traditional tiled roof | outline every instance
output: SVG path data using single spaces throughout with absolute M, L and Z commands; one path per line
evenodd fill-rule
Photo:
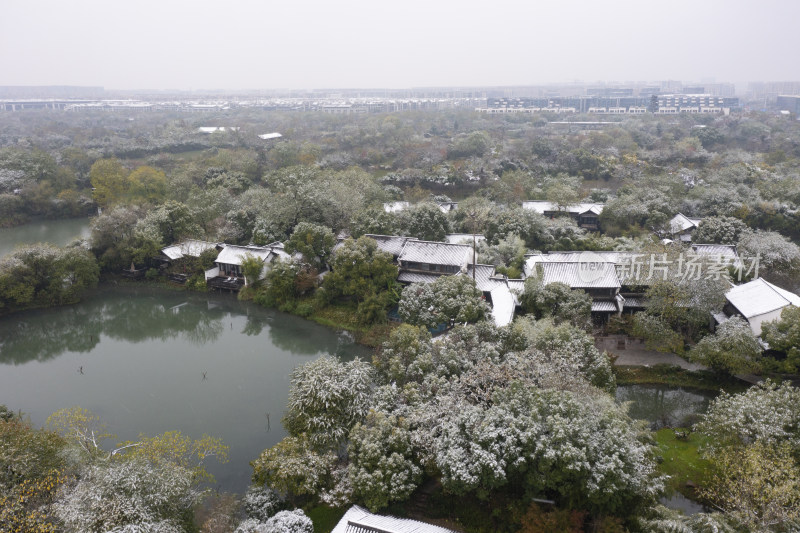
M 489 292 L 495 287 L 495 283 L 491 279 L 495 272 L 495 267 L 491 265 L 476 264 L 474 280 L 475 279 L 477 288 L 484 292 Z M 473 279 L 473 268 L 471 264 L 467 268 L 466 276 Z
M 507 283 L 509 287 L 512 291 L 519 291 L 520 293 L 524 291 L 524 287 L 525 279 L 507 279 Z
M 578 203 L 566 207 L 566 212 L 575 215 L 587 213 L 592 213 L 598 215 L 603 211 L 604 204 L 598 203 Z M 556 212 L 560 210 L 558 204 L 546 201 L 524 201 L 522 204 L 523 209 L 528 209 L 543 214 L 546 212 Z
M 442 275 L 405 271 L 401 271 L 398 276 L 398 281 L 404 283 L 432 283 L 438 279 Z
M 567 251 L 565 252 L 550 252 L 546 254 L 527 254 L 526 258 L 534 258 L 536 262 L 603 262 L 616 263 L 620 262 L 632 254 L 629 252 L 607 251 Z
M 454 531 L 441 527 L 414 520 L 374 514 L 358 506 L 352 506 L 344 515 L 334 528 L 331 533 L 455 533 Z
M 426 241 L 408 240 L 400 253 L 398 260 L 402 263 L 406 262 L 430 264 L 438 265 L 465 266 L 472 262 L 472 247 L 468 245 L 463 245 Z
M 199 257 L 202 252 L 209 249 L 216 248 L 217 243 L 191 239 L 184 240 L 186 241 L 166 247 L 161 250 L 163 254 L 171 260 L 176 260 L 184 256 Z
M 595 288 L 620 288 L 621 284 L 617 276 L 614 265 L 609 263 L 594 263 L 590 264 L 576 263 L 542 263 L 543 277 L 543 283 L 546 284 L 558 282 L 566 284 L 572 288 L 590 289 Z
M 759 278 L 750 282 L 731 288 L 725 295 L 728 301 L 745 317 L 750 318 L 771 312 L 791 305 L 800 307 L 800 296 L 773 285 L 762 278 Z
M 624 308 L 629 308 L 640 309 L 645 307 L 645 303 L 642 298 L 634 297 L 625 297 L 624 304 Z
M 395 257 L 399 255 L 403 248 L 403 247 L 408 240 L 417 240 L 416 238 L 403 236 L 389 235 L 366 234 L 364 236 L 375 240 L 378 244 L 378 248 L 393 255 Z
M 734 263 L 739 263 L 739 257 L 735 245 L 709 244 L 692 244 L 691 247 L 694 252 L 699 255 L 703 255 L 713 257 L 720 257 L 722 260 Z
M 671 233 L 675 234 L 695 228 L 698 226 L 702 219 L 696 218 L 691 218 L 687 217 L 681 213 L 679 213 L 670 220 L 670 229 Z
M 617 312 L 617 307 L 615 303 L 611 301 L 603 300 L 598 301 L 593 301 L 591 304 L 591 312 Z
M 222 264 L 241 265 L 244 258 L 249 254 L 260 259 L 265 262 L 270 261 L 278 254 L 274 252 L 272 247 L 248 246 L 226 245 L 217 258 L 216 262 Z M 289 256 L 280 250 L 284 256 Z

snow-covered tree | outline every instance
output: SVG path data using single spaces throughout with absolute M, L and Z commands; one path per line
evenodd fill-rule
M 524 291 L 520 298 L 520 303 L 525 311 L 538 319 L 551 317 L 556 323 L 566 322 L 586 329 L 590 324 L 592 298 L 582 290 L 572 290 L 568 285 L 561 283 L 550 283 L 545 286 L 537 276 L 532 276 L 525 280 Z
M 332 272 L 325 277 L 323 286 L 330 299 L 342 295 L 355 297 L 357 301 L 362 301 L 368 296 L 384 290 L 397 279 L 397 268 L 393 263 L 391 255 L 378 249 L 375 241 L 366 237 L 361 237 L 355 241 L 349 239 L 344 241 L 331 260 Z
M 401 324 L 400 326 L 392 330 L 388 340 L 384 343 L 382 348 L 373 358 L 373 364 L 386 380 L 395 382 L 402 385 L 409 380 L 408 367 L 423 354 L 431 352 L 431 335 L 425 328 L 412 326 L 407 324 Z
M 788 440 L 796 450 L 800 450 L 800 391 L 786 382 L 779 386 L 768 380 L 742 393 L 731 395 L 723 391 L 711 404 L 706 414 L 697 426 L 698 430 L 710 436 L 710 442 L 714 447 L 732 444 L 748 444 L 761 440 L 772 443 Z
M 784 371 L 791 372 L 796 372 L 800 367 L 800 308 L 791 306 L 785 308 L 782 312 L 779 320 L 767 322 L 762 324 L 762 337 L 772 350 L 780 351 L 786 354 L 786 358 L 783 362 Z
M 520 208 L 501 210 L 489 217 L 485 233 L 488 242 L 495 244 L 512 234 L 516 235 L 525 241 L 526 246 L 533 249 L 547 247 L 550 243 L 550 238 L 546 228 L 546 220 L 544 216 L 533 211 Z
M 738 246 L 740 255 L 746 258 L 759 258 L 759 267 L 764 270 L 771 271 L 783 271 L 800 269 L 800 247 L 779 233 L 772 231 L 755 230 L 743 232 L 739 240 Z
M 314 529 L 312 520 L 300 509 L 296 509 L 292 511 L 281 511 L 272 517 L 264 521 L 261 521 L 251 518 L 244 521 L 238 525 L 234 533 L 313 533 Z
M 243 500 L 243 508 L 248 517 L 263 522 L 267 520 L 283 508 L 284 502 L 276 492 L 268 487 L 261 485 L 250 485 Z
M 707 366 L 715 371 L 733 374 L 751 372 L 758 369 L 760 365 L 761 348 L 748 323 L 740 317 L 733 317 L 717 327 L 716 332 L 701 339 L 688 353 L 689 358 L 694 362 Z
M 422 473 L 421 469 L 414 461 L 410 434 L 407 422 L 402 418 L 373 411 L 362 424 L 357 424 L 351 432 L 348 450 L 350 462 L 349 469 L 350 480 L 354 496 L 364 502 L 368 508 L 374 512 L 393 502 L 406 500 L 417 487 Z
M 443 241 L 446 234 L 449 233 L 449 223 L 446 214 L 442 212 L 438 206 L 431 202 L 424 202 L 403 211 L 399 215 L 400 223 L 404 231 L 404 233 L 422 240 L 431 241 Z
M 578 395 L 568 391 L 540 390 L 518 383 L 494 392 L 490 405 L 474 404 L 455 396 L 441 395 L 417 413 L 421 418 L 413 421 L 422 427 L 413 438 L 431 463 L 441 472 L 444 488 L 457 494 L 473 493 L 485 497 L 493 490 L 504 488 L 531 497 L 552 496 L 561 504 L 599 514 L 629 513 L 640 505 L 651 502 L 662 488 L 662 480 L 656 476 L 650 448 L 641 441 L 636 427 L 610 397 Z
M 194 487 L 192 470 L 164 461 L 154 463 L 136 459 L 87 466 L 75 484 L 65 489 L 53 507 L 54 514 L 64 523 L 67 530 L 77 532 L 104 533 L 110 531 L 136 531 L 136 527 L 155 533 L 182 533 L 184 529 L 181 519 L 190 516 L 192 507 L 202 495 Z
M 398 314 L 407 323 L 431 328 L 443 323 L 450 325 L 455 323 L 474 322 L 481 319 L 488 314 L 488 306 L 483 298 L 481 291 L 477 289 L 473 280 L 467 276 L 459 275 L 455 276 L 441 276 L 432 283 L 428 284 L 412 284 L 404 289 L 400 300 Z
M 292 385 L 289 393 L 287 413 L 283 419 L 284 426 L 291 435 L 298 437 L 304 434 L 315 447 L 336 449 L 344 442 L 351 428 L 369 413 L 371 392 L 374 385 L 371 365 L 357 358 L 345 363 L 331 356 L 324 356 L 293 369 L 291 379 Z
M 594 386 L 612 393 L 616 388 L 616 381 L 607 354 L 599 352 L 595 346 L 593 337 L 581 329 L 565 323 L 557 326 L 550 320 L 535 321 L 529 318 L 523 318 L 515 322 L 515 327 L 525 336 L 530 348 L 526 355 L 535 358 L 542 358 L 549 364 L 554 365 L 562 372 L 582 377 Z
M 446 321 L 437 308 L 437 297 L 432 283 L 413 283 L 403 289 L 402 295 L 399 303 L 398 314 L 403 321 L 412 325 L 416 325 L 428 328 L 433 328 Z
M 515 234 L 511 234 L 502 239 L 495 245 L 487 245 L 484 241 L 480 241 L 478 249 L 480 263 L 494 265 L 500 267 L 509 278 L 519 278 L 521 274 L 521 269 L 526 251 L 525 242 Z M 471 245 L 471 238 L 469 242 Z
M 716 216 L 703 219 L 692 236 L 692 240 L 697 243 L 710 243 L 731 245 L 737 243 L 741 234 L 748 229 L 748 226 L 738 218 L 723 216 Z

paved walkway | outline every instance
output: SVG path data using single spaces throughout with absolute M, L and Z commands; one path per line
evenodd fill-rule
M 643 366 L 647 367 L 661 364 L 674 365 L 691 371 L 704 370 L 704 366 L 692 363 L 687 361 L 676 354 L 647 350 L 642 340 L 619 335 L 596 337 L 595 342 L 598 349 L 616 357 L 614 364 L 618 366 Z

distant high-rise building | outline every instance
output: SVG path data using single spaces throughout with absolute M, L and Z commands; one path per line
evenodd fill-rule
M 800 117 L 800 95 L 778 95 L 777 98 L 777 106 L 779 110 L 786 110 Z

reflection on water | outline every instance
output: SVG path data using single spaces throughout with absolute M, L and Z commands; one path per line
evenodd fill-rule
M 89 218 L 76 218 L 74 219 L 52 220 L 45 220 L 33 222 L 19 226 L 0 229 L 0 258 L 9 253 L 18 245 L 42 242 L 48 242 L 62 247 L 75 239 L 89 237 Z
M 710 401 L 716 396 L 712 393 L 658 385 L 623 385 L 617 387 L 616 398 L 619 403 L 628 403 L 628 413 L 633 418 L 649 421 L 651 429 L 656 430 L 665 427 L 688 427 L 695 423 L 700 415 L 707 411 Z M 667 496 L 661 498 L 661 503 L 669 508 L 679 510 L 688 515 L 709 511 L 709 509 L 677 492 L 673 492 Z
M 678 492 L 674 492 L 668 497 L 664 497 L 660 498 L 660 503 L 664 505 L 665 507 L 682 511 L 686 515 L 691 515 L 703 512 L 711 512 L 711 509 L 686 497 Z
M 197 439 L 205 433 L 222 438 L 231 448 L 231 463 L 210 467 L 222 489 L 243 492 L 252 472 L 248 462 L 285 435 L 278 421 L 284 413 L 291 370 L 297 365 L 329 352 L 344 358 L 370 358 L 370 351 L 353 343 L 351 339 L 314 323 L 236 300 L 235 296 L 171 291 L 132 284 L 98 290 L 78 305 L 55 309 L 31 311 L 0 319 L 0 403 L 29 414 L 34 424 L 41 426 L 50 414 L 60 408 L 78 405 L 98 413 L 121 440 L 134 439 L 141 431 L 150 435 L 177 429 Z
M 647 420 L 654 431 L 663 427 L 686 427 L 691 425 L 696 421 L 699 414 L 703 414 L 707 410 L 710 400 L 714 398 L 714 394 L 702 391 L 690 391 L 677 387 L 671 387 L 656 385 L 622 385 L 617 388 L 616 398 L 619 403 L 629 403 L 629 414 L 632 418 Z

